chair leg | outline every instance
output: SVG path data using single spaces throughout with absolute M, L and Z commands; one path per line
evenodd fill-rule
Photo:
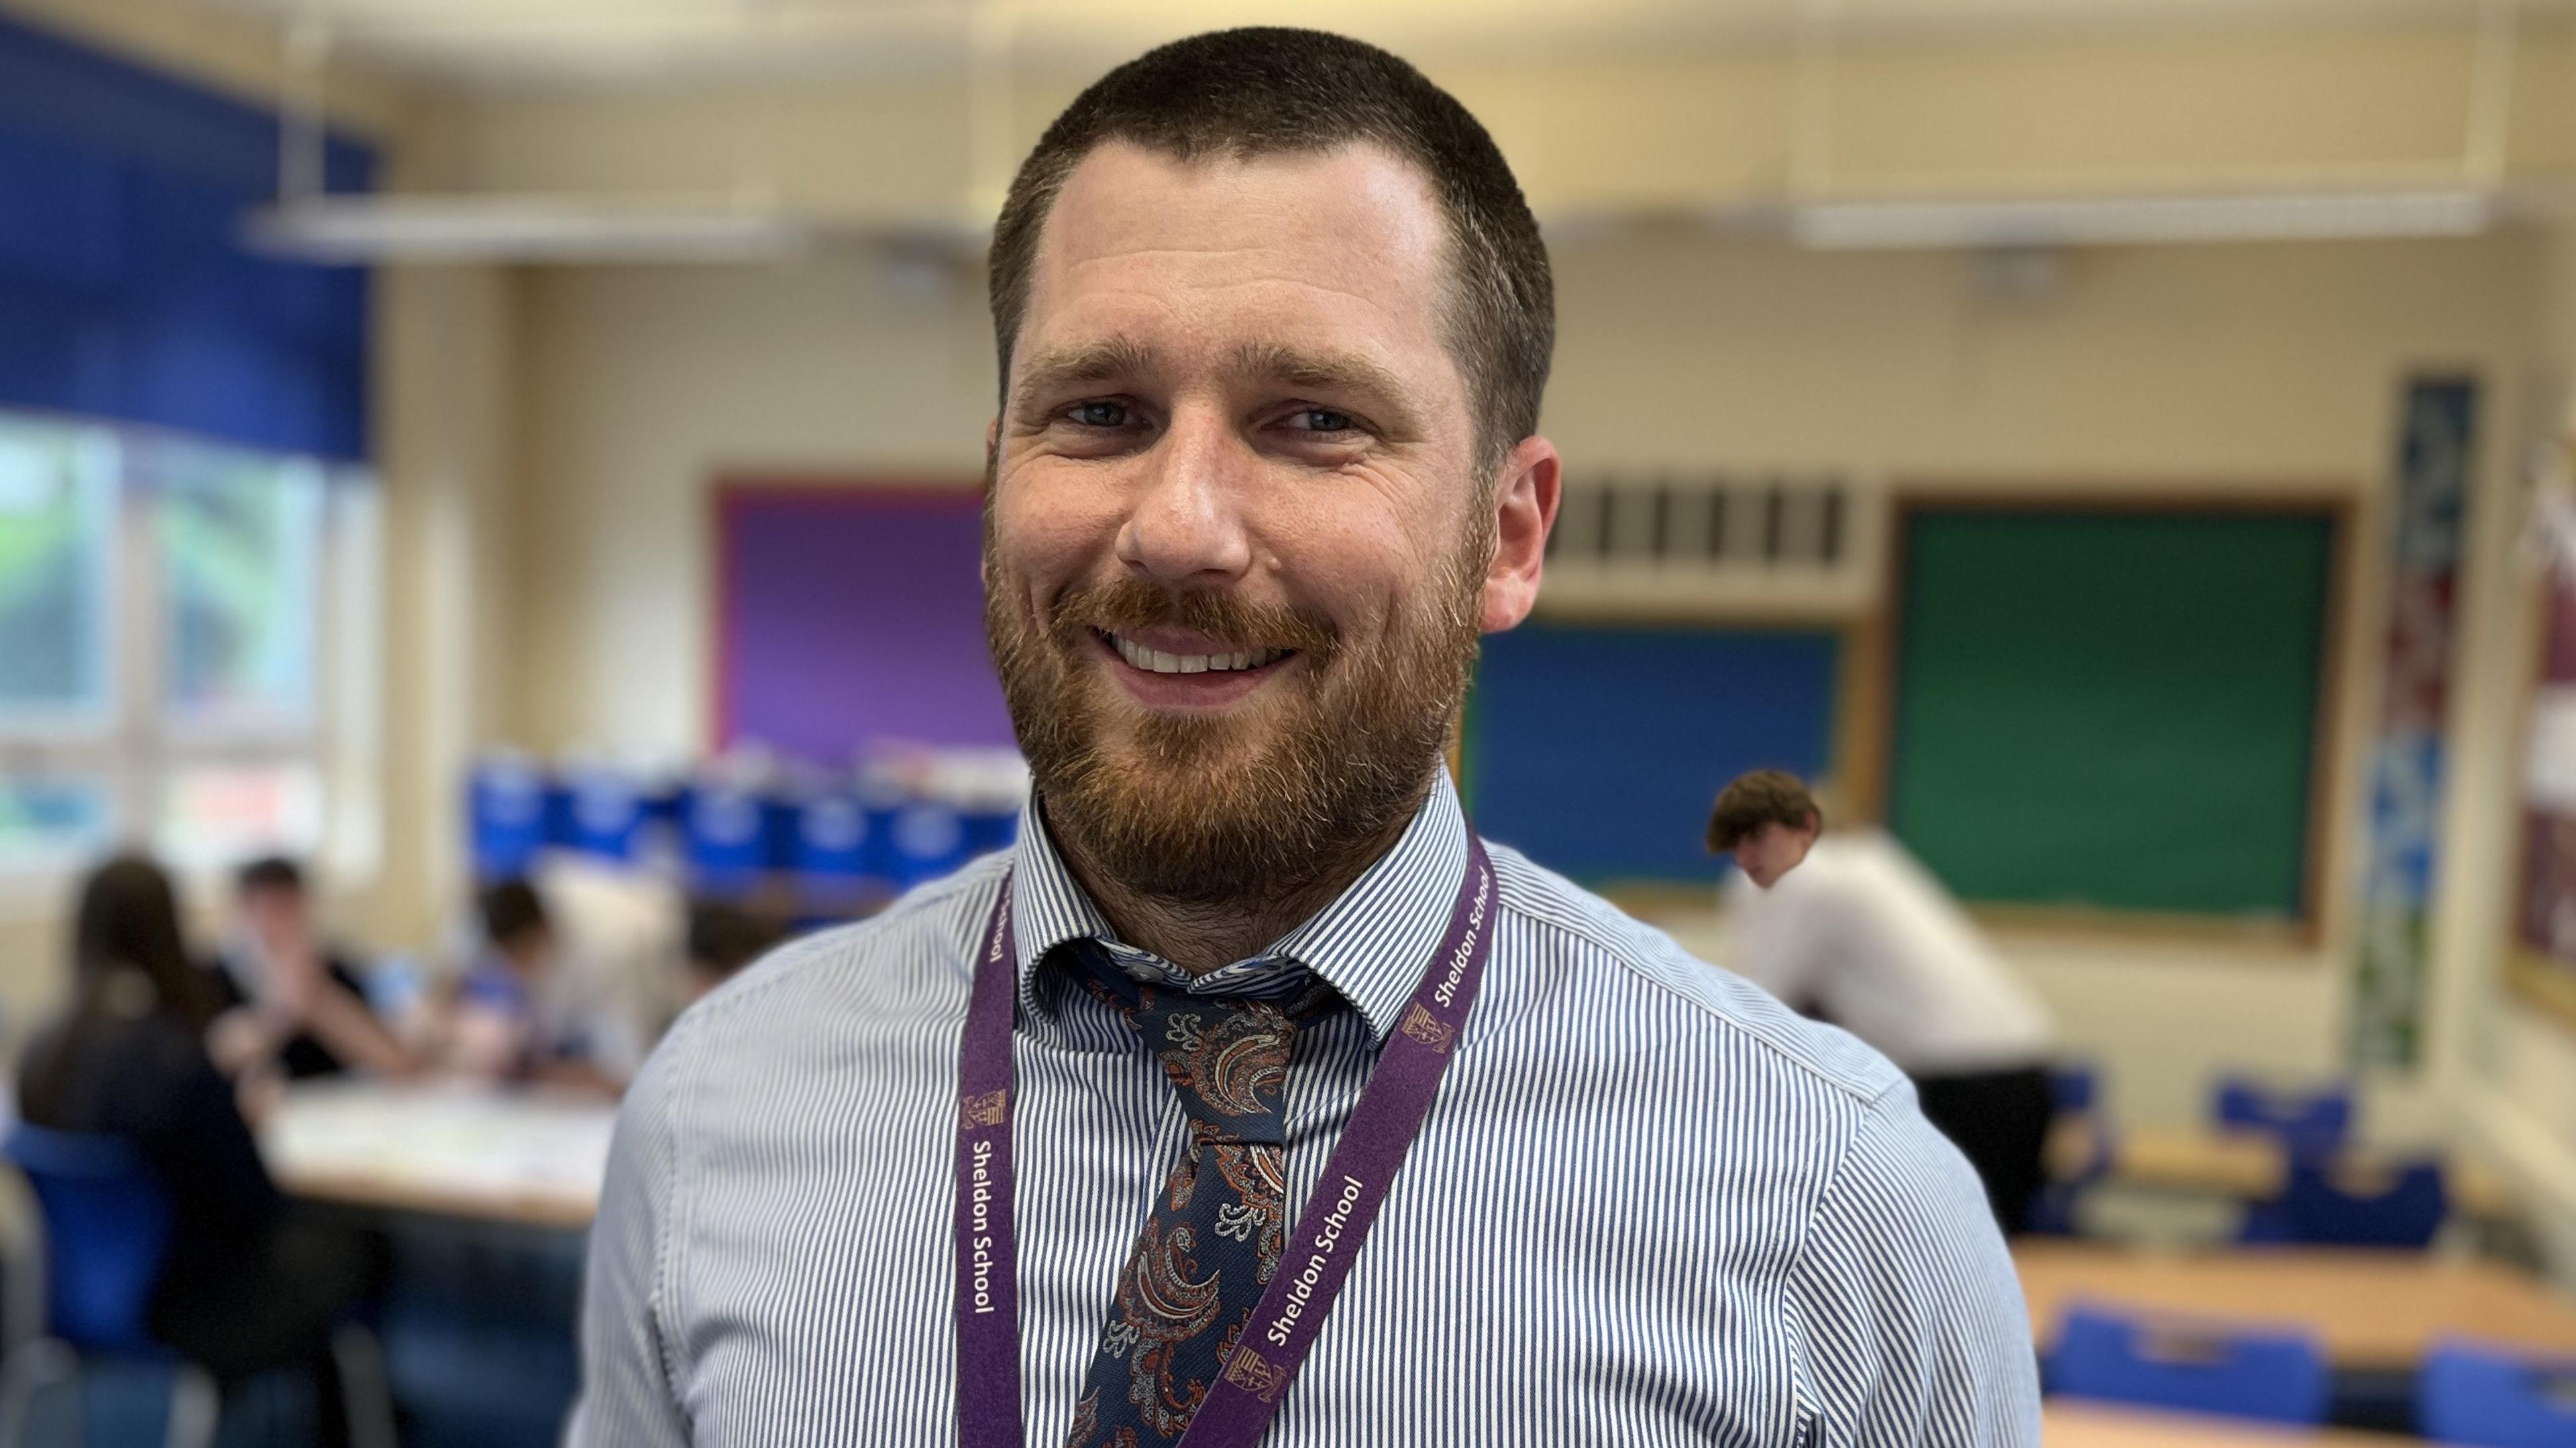
M 334 1366 L 339 1377 L 351 1448 L 399 1448 L 392 1402 L 381 1345 L 374 1332 L 354 1321 L 336 1328 L 330 1340 Z
M 212 1448 L 219 1428 L 222 1400 L 219 1386 L 211 1373 L 195 1363 L 184 1363 L 174 1370 L 165 1439 L 167 1448 Z
M 26 1340 L 8 1354 L 5 1365 L 0 1365 L 0 1448 L 26 1448 L 30 1444 L 31 1420 L 38 1394 L 47 1387 L 75 1379 L 78 1361 L 68 1345 L 55 1338 L 37 1337 Z

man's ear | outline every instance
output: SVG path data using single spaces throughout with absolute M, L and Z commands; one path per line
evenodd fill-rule
M 1485 633 L 1501 632 L 1517 626 L 1530 613 L 1539 592 L 1547 539 L 1561 499 L 1561 458 L 1555 446 L 1542 436 L 1533 436 L 1520 442 L 1506 458 L 1493 492 L 1496 550 L 1486 578 L 1480 626 Z

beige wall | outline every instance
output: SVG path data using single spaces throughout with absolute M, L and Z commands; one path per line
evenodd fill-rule
M 2493 563 L 2470 603 L 2489 620 L 2490 649 L 2466 673 L 2457 731 L 2462 748 L 2489 763 L 2483 780 L 2464 779 L 2452 803 L 2449 836 L 2456 871 L 2445 892 L 2445 950 L 2455 968 L 2445 982 L 2439 1077 L 2464 1134 L 2485 1142 L 2557 1209 L 2547 1222 L 2560 1262 L 2576 1261 L 2576 1025 L 2514 994 L 2502 976 L 2518 867 L 2520 754 L 2537 631 L 2538 581 L 2512 536 L 2522 520 L 2522 498 L 2519 491 L 2484 531 L 2483 553 Z M 2560 211 L 2540 248 L 2542 273 L 2531 307 L 2539 343 L 2530 399 L 2532 433 L 2576 437 L 2576 219 Z M 2561 100 L 2576 93 L 2576 64 L 2562 64 L 2544 81 Z M 2552 127 L 2561 144 L 2576 146 L 2576 115 L 2560 111 Z
M 950 276 L 929 294 L 909 293 L 864 257 L 774 269 L 608 268 L 537 273 L 524 278 L 521 474 L 530 524 L 523 576 L 526 667 L 520 676 L 530 743 L 542 748 L 688 757 L 707 742 L 709 487 L 721 472 L 870 474 L 974 483 L 992 391 L 992 359 L 978 275 Z
M 1825 196 L 2005 195 L 2477 183 L 2558 175 L 2576 161 L 2563 76 L 2570 41 L 2566 16 L 2526 15 L 2509 85 L 2479 90 L 2475 37 L 2468 26 L 2356 13 L 2347 25 L 2056 26 L 1853 36 L 1830 50 L 1802 52 L 1776 36 L 1657 52 L 1415 57 L 1489 126 L 1543 217 L 1640 210 L 1688 213 Z M 987 221 L 1008 169 L 1088 76 L 1023 71 L 980 148 L 964 87 L 938 74 L 595 94 L 502 95 L 476 105 L 467 129 L 463 181 L 478 190 L 722 195 L 745 193 L 818 217 Z
M 1820 255 L 1773 243 L 1650 231 L 1558 246 L 1562 343 L 1545 422 L 1575 468 L 1811 466 L 2067 491 L 2146 486 L 2318 487 L 2370 499 L 2386 474 L 2400 380 L 2419 367 L 2472 367 L 2503 412 L 2486 454 L 2489 494 L 2506 479 L 2515 399 L 2530 386 L 2532 297 L 2545 258 L 2535 239 L 2103 250 L 2074 254 L 2060 295 L 2037 306 L 1980 302 L 1963 256 L 1934 253 Z M 757 270 L 626 269 L 544 273 L 525 280 L 523 473 L 536 517 L 522 588 L 534 628 L 522 681 L 533 745 L 688 752 L 705 742 L 708 483 L 736 468 L 972 477 L 989 404 L 991 360 L 975 278 L 957 277 L 943 298 L 898 293 L 866 262 Z M 2066 1022 L 2072 1042 L 2110 1065 L 2124 1109 L 2168 1120 L 2195 1115 L 2210 1071 L 2252 1062 L 2299 1074 L 2332 1072 L 2341 1058 L 2344 940 L 2313 950 L 2234 950 L 2082 938 L 2017 936 L 2009 944 Z M 2352 629 L 2331 879 L 2349 876 L 2362 728 L 2375 695 L 2371 629 Z M 2375 513 L 2367 513 L 2356 621 L 2375 608 Z
M 2410 368 L 2473 367 L 2507 399 L 2524 385 L 2526 309 L 2540 261 L 2528 240 L 2097 250 L 2071 254 L 2062 293 L 2038 305 L 1982 302 L 1956 253 L 1817 254 L 1770 243 L 1653 232 L 1557 247 L 1562 340 L 1544 422 L 1575 468 L 1835 466 L 1894 477 L 2075 489 L 2129 486 L 2374 489 L 2386 466 L 2397 386 Z M 935 296 L 902 289 L 874 262 L 852 259 L 765 269 L 607 268 L 537 272 L 522 279 L 521 473 L 533 519 L 526 578 L 529 660 L 523 678 L 533 745 L 688 751 L 704 744 L 707 487 L 726 470 L 974 476 L 993 383 L 979 278 L 958 273 Z

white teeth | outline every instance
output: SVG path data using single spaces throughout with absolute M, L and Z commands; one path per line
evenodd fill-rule
M 1145 671 L 1167 674 L 1234 671 L 1265 666 L 1281 657 L 1285 651 L 1274 649 L 1260 649 L 1211 655 L 1177 655 L 1145 647 L 1120 636 L 1109 635 L 1121 657 L 1132 666 Z

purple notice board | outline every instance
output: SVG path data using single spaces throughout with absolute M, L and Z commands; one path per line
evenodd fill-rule
M 759 742 L 789 755 L 835 764 L 874 739 L 898 739 L 940 745 L 1010 745 L 1014 740 L 981 630 L 980 495 L 973 486 L 903 488 L 841 485 L 726 483 L 716 493 L 715 743 Z

